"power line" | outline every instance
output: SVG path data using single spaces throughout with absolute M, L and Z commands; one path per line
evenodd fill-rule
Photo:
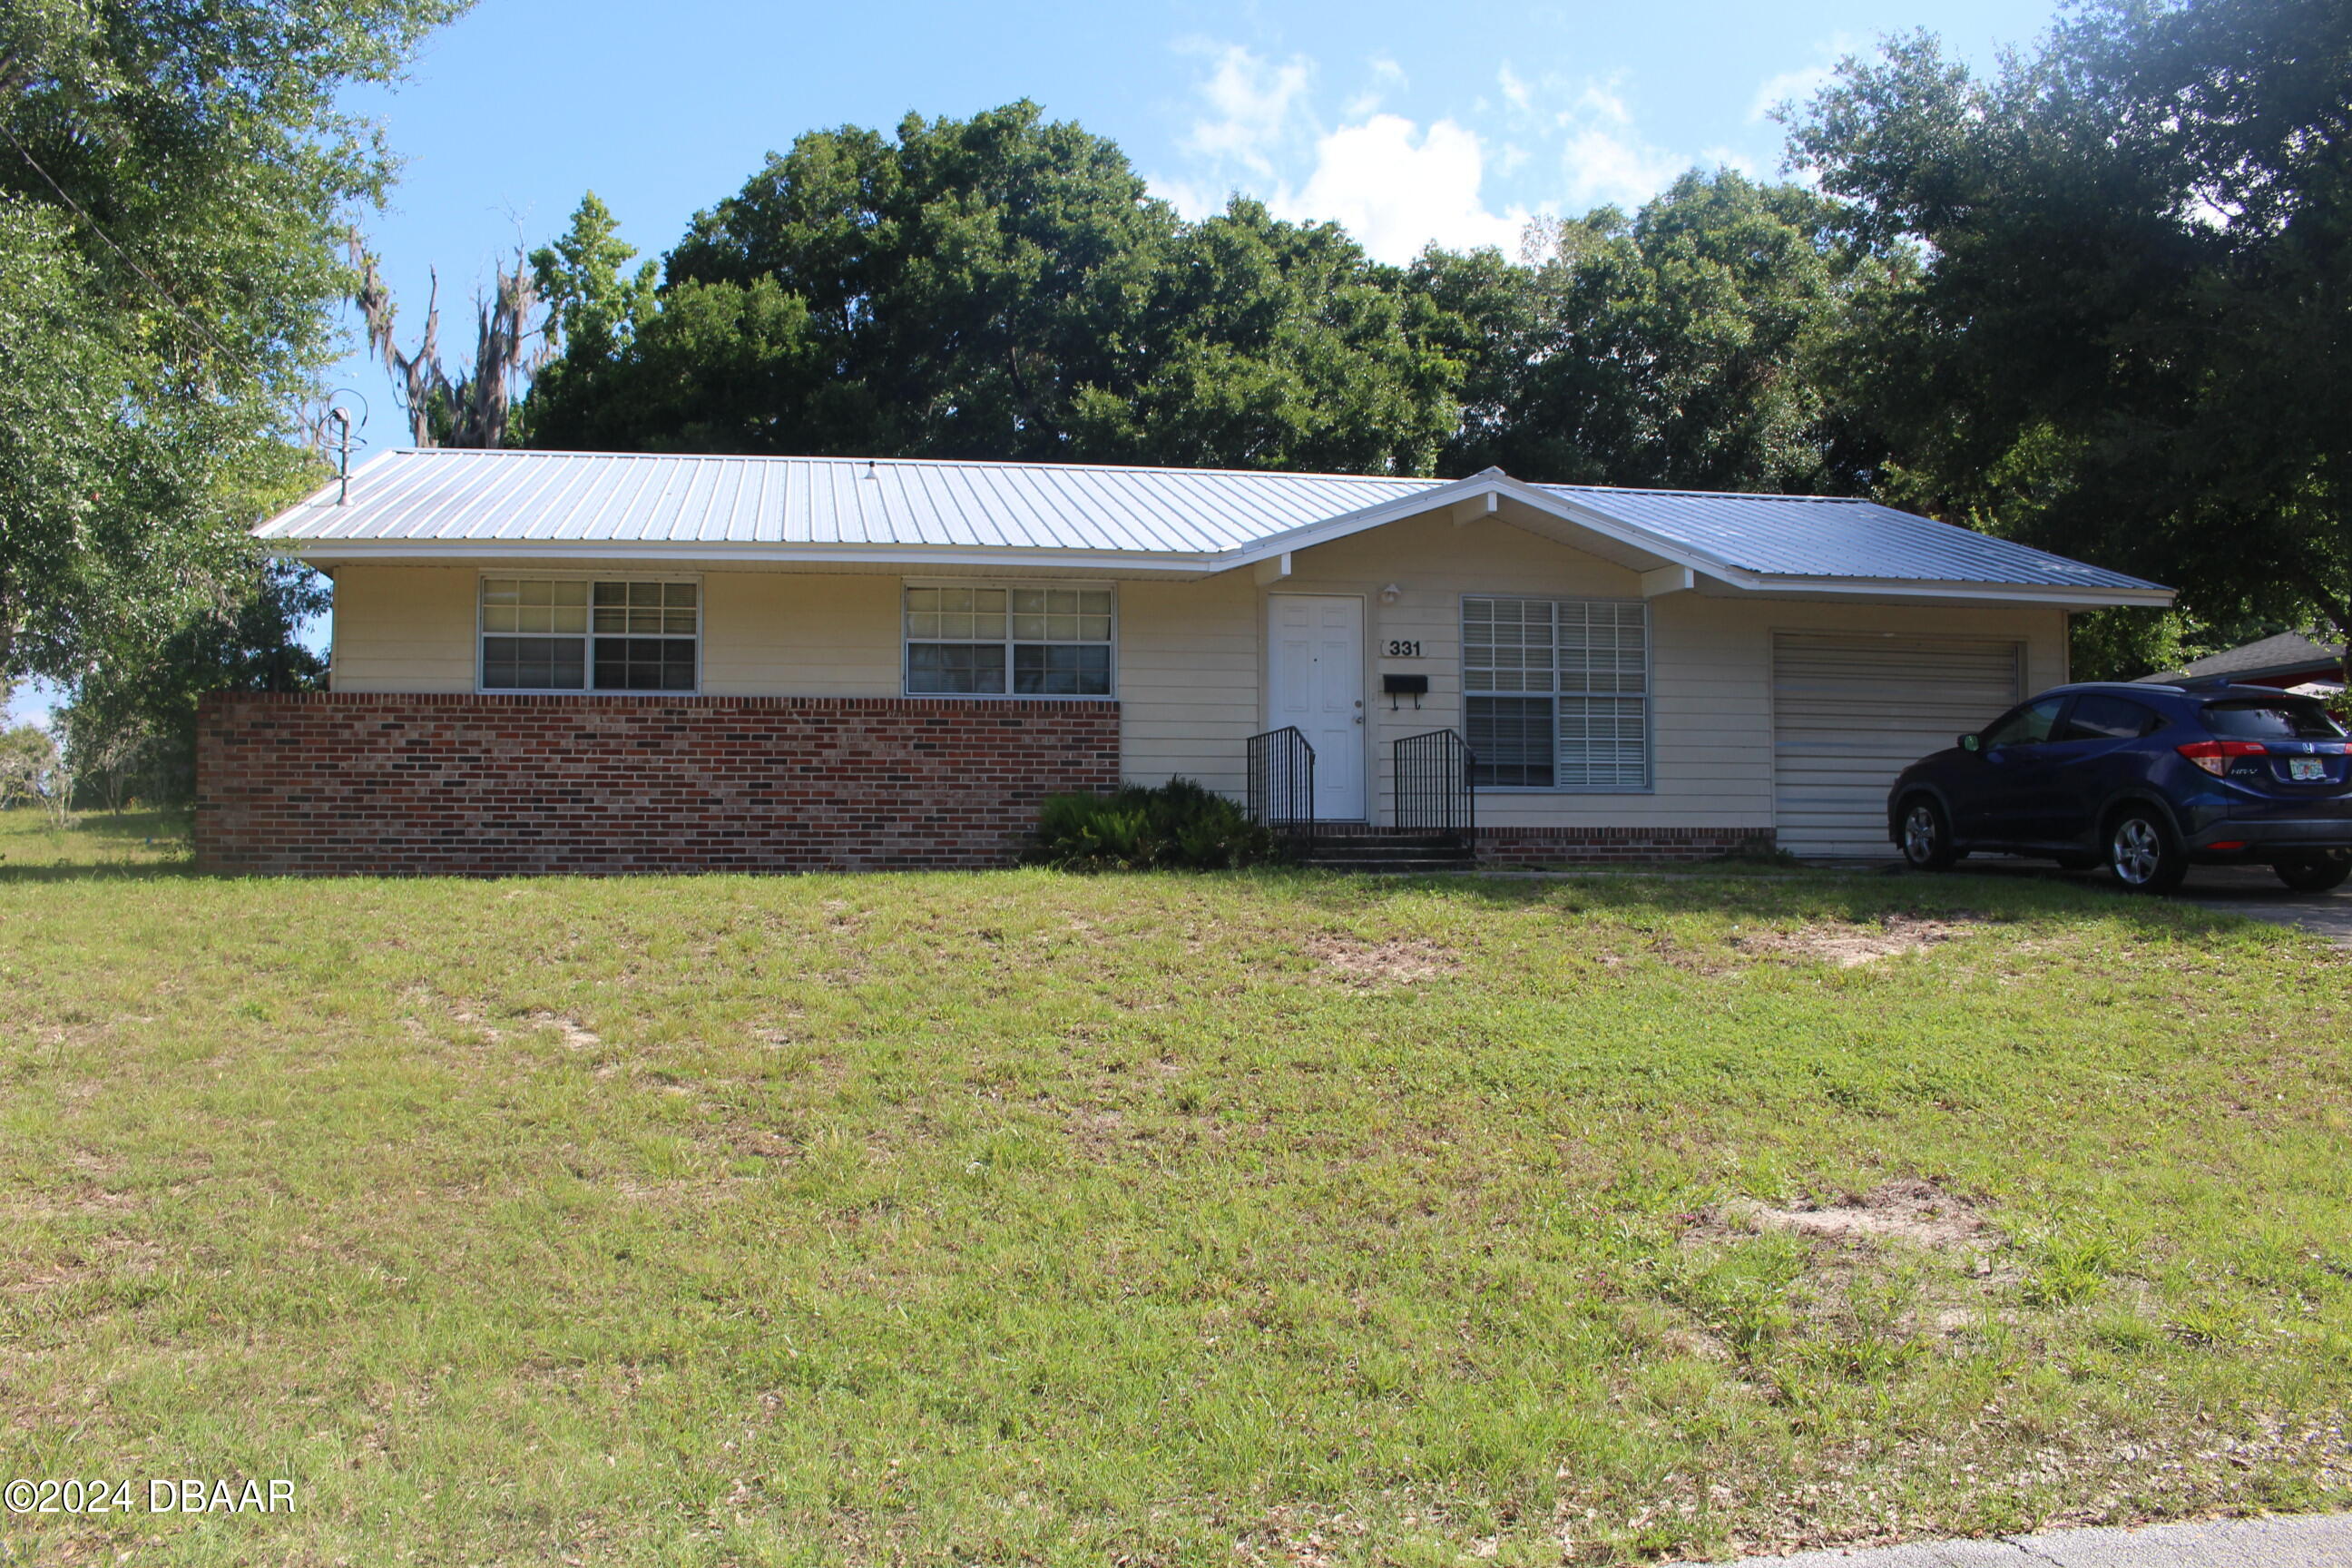
M 167 306 L 193 326 L 224 355 L 234 360 L 238 353 L 221 340 L 205 321 L 177 301 L 163 286 L 100 225 L 97 221 L 34 156 L 5 123 L 0 123 L 0 132 L 24 160 L 58 196 Z

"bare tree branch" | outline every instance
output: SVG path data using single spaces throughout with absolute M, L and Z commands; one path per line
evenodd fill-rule
M 436 446 L 436 418 L 446 421 L 447 444 L 459 447 L 492 448 L 503 445 L 509 426 L 518 382 L 527 381 L 550 357 L 551 347 L 534 278 L 520 247 L 511 268 L 499 265 L 490 299 L 477 301 L 477 344 L 472 369 L 452 381 L 442 366 L 438 346 L 437 270 L 433 273 L 423 340 L 413 354 L 400 352 L 394 331 L 396 308 L 377 261 L 353 228 L 346 236 L 357 279 L 352 297 L 362 313 L 371 349 L 380 355 L 400 395 L 415 446 Z

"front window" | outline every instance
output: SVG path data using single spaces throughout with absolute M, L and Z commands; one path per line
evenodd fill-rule
M 693 582 L 493 577 L 482 579 L 480 592 L 480 684 L 484 690 L 549 690 L 693 691 L 697 687 L 699 631 L 698 585 Z
M 1110 588 L 1009 585 L 1005 586 L 908 586 L 904 591 L 905 689 L 911 695 L 1108 696 L 1112 689 L 1114 600 Z
M 1475 780 L 1481 785 L 1598 791 L 1639 791 L 1650 788 L 1648 613 L 1641 601 L 1465 598 L 1463 640 L 1465 738 L 1476 759 Z
M 1986 752 L 2001 747 L 2042 743 L 2050 739 L 2058 714 L 2063 705 L 2063 698 L 2053 698 L 2037 701 L 2009 712 L 1982 732 L 1980 743 Z

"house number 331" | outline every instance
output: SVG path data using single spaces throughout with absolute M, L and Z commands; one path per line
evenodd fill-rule
M 1386 646 L 1386 656 L 1393 658 L 1422 658 L 1422 643 L 1418 640 L 1402 640 L 1391 639 Z

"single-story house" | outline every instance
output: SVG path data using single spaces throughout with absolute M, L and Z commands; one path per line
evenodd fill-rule
M 2312 689 L 2332 692 L 2343 687 L 2345 649 L 2300 632 L 2284 632 L 2189 662 L 2183 668 L 2142 678 L 2147 681 L 2169 683 L 2183 680 L 2225 679 L 2234 683 L 2273 687 L 2283 689 Z
M 1884 791 L 1898 768 L 2067 674 L 2067 616 L 2101 605 L 2168 604 L 2167 588 L 1862 500 L 1534 485 L 1493 468 L 1463 480 L 1037 464 L 406 449 L 383 455 L 262 525 L 258 538 L 333 577 L 331 693 L 212 698 L 200 729 L 198 856 L 224 870 L 489 872 L 987 865 L 1012 858 L 1046 794 L 1187 777 L 1325 833 L 1474 826 L 1478 857 L 1505 863 L 1708 856 L 1763 841 L 1804 855 L 1885 855 Z

